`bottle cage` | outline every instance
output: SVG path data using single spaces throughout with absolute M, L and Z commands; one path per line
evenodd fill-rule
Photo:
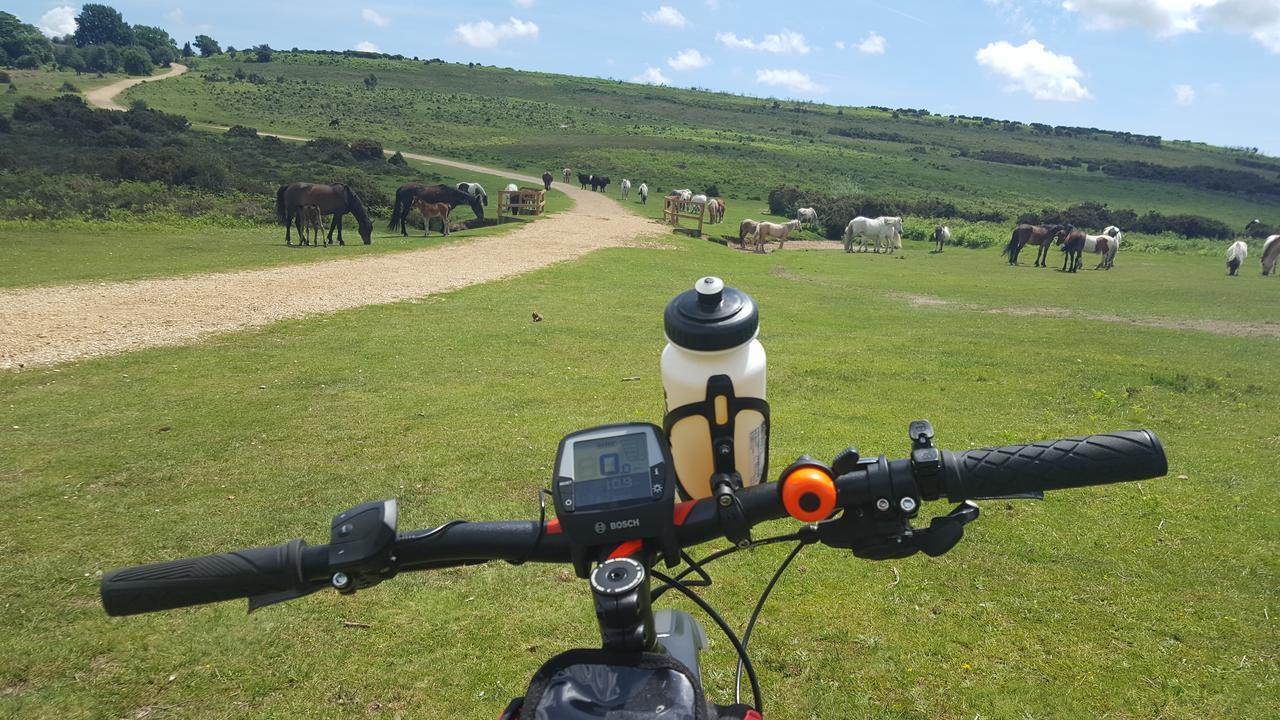
M 736 475 L 734 441 L 737 415 L 742 411 L 753 410 L 761 414 L 766 441 L 764 445 L 764 461 L 760 480 L 764 480 L 768 476 L 770 416 L 769 404 L 762 398 L 735 396 L 732 379 L 727 375 L 722 374 L 712 376 L 708 379 L 705 399 L 671 409 L 664 417 L 664 431 L 669 439 L 674 426 L 680 421 L 692 417 L 702 417 L 707 421 L 710 432 L 714 473 L 718 475 Z M 685 487 L 683 479 L 677 478 L 681 500 L 694 499 Z M 717 413 L 717 405 L 723 402 L 723 407 Z

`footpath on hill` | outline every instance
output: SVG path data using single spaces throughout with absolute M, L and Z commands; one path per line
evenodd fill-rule
M 122 282 L 76 284 L 0 291 L 0 368 L 11 369 L 63 362 L 85 357 L 118 353 L 152 346 L 190 344 L 214 334 L 273 323 L 279 320 L 410 299 L 512 276 L 578 257 L 597 249 L 628 244 L 662 230 L 659 224 L 626 211 L 608 196 L 557 183 L 557 188 L 571 197 L 575 206 L 507 233 L 428 249 L 273 268 Z M 96 107 L 121 110 L 114 97 L 135 84 L 181 75 L 188 68 L 175 64 L 167 74 L 121 81 L 85 94 Z M 508 177 L 535 185 L 542 180 L 497 169 L 405 152 L 407 158 Z M 316 297 L 326 298 L 318 311 Z

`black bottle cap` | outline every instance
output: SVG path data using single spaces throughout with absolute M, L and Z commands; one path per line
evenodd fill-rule
M 750 296 L 734 288 L 726 287 L 720 278 L 708 276 L 698 280 L 693 288 L 678 295 L 668 305 L 664 314 L 665 334 L 671 342 L 688 350 L 703 351 L 716 351 L 730 349 L 750 341 L 758 331 L 759 317 L 758 308 Z

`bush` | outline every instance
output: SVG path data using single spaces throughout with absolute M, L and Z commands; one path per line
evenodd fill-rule
M 151 58 L 146 49 L 138 46 L 131 46 L 120 52 L 120 64 L 126 73 L 139 76 L 150 75 L 154 68 Z
M 705 189 L 704 193 L 708 198 L 717 197 L 721 194 L 717 184 L 712 183 Z
M 407 167 L 408 165 L 407 161 L 399 150 L 388 158 L 387 162 L 392 165 L 400 167 Z
M 11 79 L 10 75 L 6 72 L 0 70 L 0 84 L 7 84 L 11 83 Z
M 340 170 L 325 181 L 329 183 L 343 183 L 352 188 L 368 208 L 381 208 L 390 207 L 392 199 L 390 195 L 379 187 L 375 180 L 366 173 L 358 169 L 349 168 Z
M 241 125 L 234 125 L 226 131 L 226 136 L 233 138 L 257 138 L 258 134 L 257 129 Z
M 68 81 L 66 81 L 60 86 L 59 90 L 60 92 L 73 93 L 79 93 L 80 91 L 78 87 Z
M 370 139 L 359 139 L 354 141 L 350 145 L 349 150 L 353 158 L 359 161 L 375 160 L 383 157 L 383 145 L 378 141 Z
M 38 69 L 41 64 L 39 58 L 31 54 L 27 54 L 17 58 L 13 63 L 15 68 L 30 70 Z
M 11 122 L 9 118 L 2 115 L 0 115 L 0 134 L 6 134 L 11 132 Z

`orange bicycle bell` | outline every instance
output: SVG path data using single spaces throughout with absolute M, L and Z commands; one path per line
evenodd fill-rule
M 825 464 L 802 457 L 786 469 L 781 476 L 781 496 L 785 508 L 791 516 L 803 522 L 817 522 L 829 517 L 836 507 L 837 494 L 832 471 Z

